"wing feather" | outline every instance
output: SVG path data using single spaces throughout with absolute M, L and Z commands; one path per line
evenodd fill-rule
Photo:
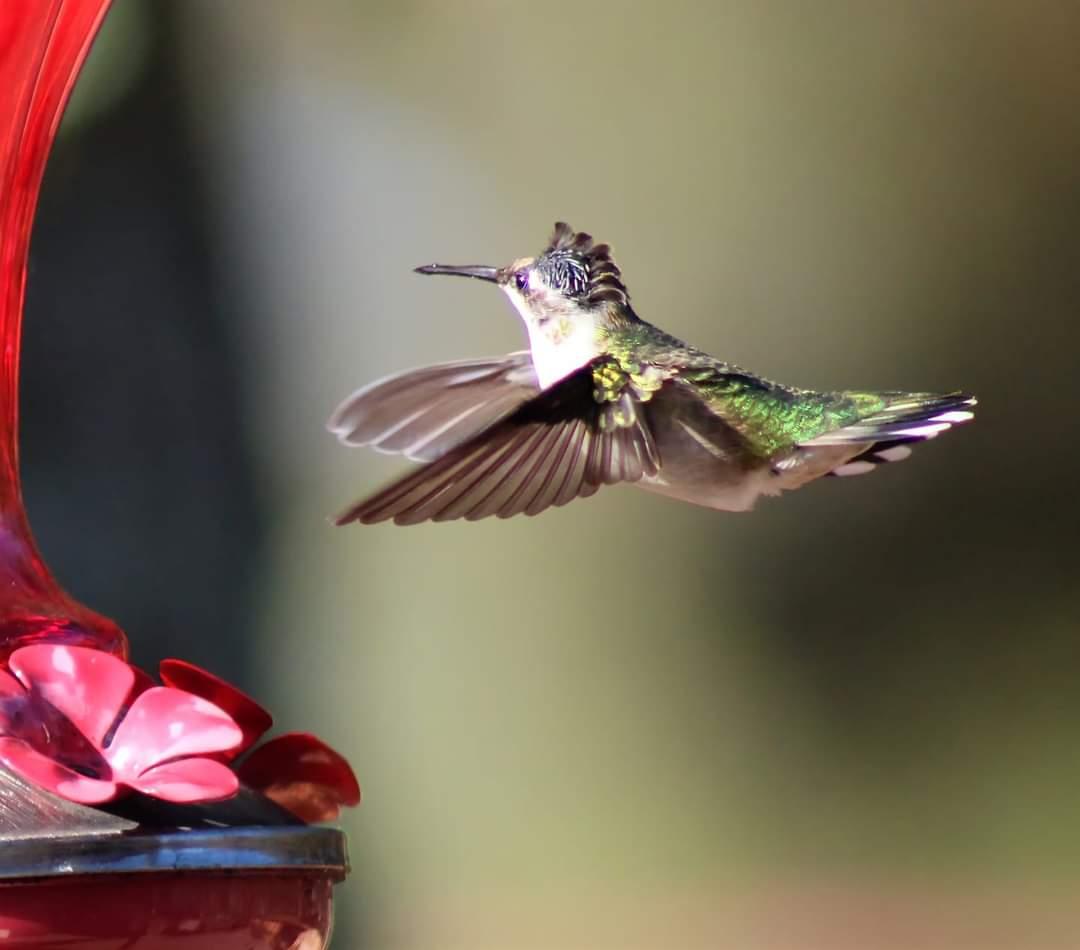
M 326 426 L 347 446 L 369 446 L 382 452 L 399 454 L 416 461 L 431 461 L 502 420 L 539 393 L 540 389 L 528 350 L 496 358 L 450 362 L 394 374 L 364 387 L 347 398 L 335 411 Z
M 565 504 L 577 494 L 572 491 L 563 492 L 571 482 L 573 472 L 581 457 L 587 433 L 587 427 L 582 421 L 575 420 L 566 434 L 560 439 L 551 464 L 543 483 L 524 511 L 527 516 L 534 516 L 552 505 L 559 506 Z
M 519 468 L 528 458 L 534 443 L 540 441 L 544 433 L 539 426 L 521 430 L 514 435 L 506 449 L 489 462 L 478 472 L 464 479 L 448 492 L 449 504 L 441 504 L 437 513 L 431 519 L 437 521 L 455 520 L 463 517 L 473 521 L 472 513 L 483 506 L 505 481 L 512 479 Z
M 406 445 L 411 453 L 427 454 L 427 446 L 438 444 L 442 450 L 424 465 L 338 516 L 335 523 L 394 521 L 399 524 L 533 514 L 595 493 L 602 485 L 637 480 L 660 469 L 656 449 L 646 421 L 632 400 L 621 400 L 616 415 L 611 406 L 598 404 L 594 392 L 591 364 L 519 404 L 465 440 L 447 448 L 444 433 L 459 433 L 474 423 L 474 416 L 492 416 L 487 406 L 464 415 L 468 400 L 454 400 L 451 409 L 442 408 L 438 430 L 424 424 L 436 407 L 425 400 L 411 401 L 397 376 L 385 382 L 396 405 L 411 408 L 407 419 L 390 432 L 388 422 L 391 416 L 379 407 L 354 409 L 378 388 L 361 391 L 363 398 L 354 397 L 335 431 L 347 431 L 349 444 Z M 445 392 L 451 379 L 470 378 L 459 386 L 486 386 L 495 400 L 509 403 L 514 399 L 504 383 L 491 387 L 493 361 L 478 361 L 437 374 L 420 371 L 421 385 Z M 418 433 L 428 435 L 429 442 L 417 447 Z M 508 384 L 521 390 L 520 380 Z
M 558 464 L 561 451 L 565 451 L 564 438 L 560 440 L 561 430 L 553 427 L 545 435 L 543 443 L 538 447 L 535 458 L 516 487 L 510 492 L 496 512 L 502 519 L 524 512 L 538 495 L 550 482 L 552 473 Z

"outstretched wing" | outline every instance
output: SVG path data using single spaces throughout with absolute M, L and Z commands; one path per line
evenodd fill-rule
M 660 465 L 655 446 L 635 395 L 626 390 L 604 403 L 597 400 L 594 374 L 600 361 L 594 361 L 527 401 L 504 418 L 367 499 L 349 508 L 335 520 L 340 526 L 355 521 L 367 524 L 390 520 L 402 525 L 459 519 L 476 520 L 493 515 L 504 518 L 523 513 L 529 515 L 596 493 L 601 485 L 623 481 L 632 482 L 657 473 Z
M 348 397 L 335 411 L 326 425 L 346 446 L 369 446 L 386 453 L 401 454 L 415 461 L 431 461 L 503 419 L 541 391 L 529 351 L 521 351 L 494 358 L 456 361 L 405 371 L 371 383 Z

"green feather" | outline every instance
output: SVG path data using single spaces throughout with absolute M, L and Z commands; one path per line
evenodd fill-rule
M 975 401 L 964 393 L 945 394 L 865 391 L 819 392 L 788 387 L 754 375 L 734 365 L 717 360 L 637 318 L 629 322 L 618 322 L 603 331 L 602 347 L 613 361 L 598 380 L 598 400 L 602 391 L 608 400 L 629 383 L 638 399 L 644 401 L 668 381 L 679 381 L 690 386 L 715 414 L 740 435 L 752 455 L 768 459 L 819 439 L 830 444 L 845 444 L 905 437 L 922 423 L 932 422 L 936 414 L 967 410 Z

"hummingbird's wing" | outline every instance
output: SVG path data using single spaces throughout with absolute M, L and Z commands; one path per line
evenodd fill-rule
M 456 361 L 405 371 L 376 381 L 350 395 L 334 412 L 326 426 L 347 446 L 370 446 L 385 453 L 400 454 L 415 461 L 431 461 L 502 419 L 538 393 L 540 389 L 529 351 L 521 351 L 494 358 Z
M 652 437 L 635 397 L 626 391 L 603 403 L 596 398 L 595 360 L 537 395 L 483 431 L 341 514 L 335 521 L 340 525 L 356 521 L 369 524 L 391 519 L 400 525 L 459 519 L 476 520 L 493 515 L 503 518 L 522 513 L 530 515 L 595 493 L 601 485 L 623 481 L 632 482 L 657 473 L 660 463 Z

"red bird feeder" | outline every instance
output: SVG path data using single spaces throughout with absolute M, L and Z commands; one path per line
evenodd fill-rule
M 307 732 L 279 736 L 250 751 L 272 722 L 264 708 L 228 683 L 179 659 L 162 663 L 158 681 L 127 663 L 127 639 L 117 625 L 73 600 L 59 587 L 35 547 L 21 500 L 17 446 L 19 350 L 29 236 L 46 160 L 71 88 L 111 0 L 3 0 L 0 4 L 0 678 L 0 939 L 7 948 L 160 948 L 323 948 L 329 938 L 333 887 L 348 871 L 344 834 L 307 823 L 335 818 L 341 807 L 359 803 L 360 790 L 346 760 Z

